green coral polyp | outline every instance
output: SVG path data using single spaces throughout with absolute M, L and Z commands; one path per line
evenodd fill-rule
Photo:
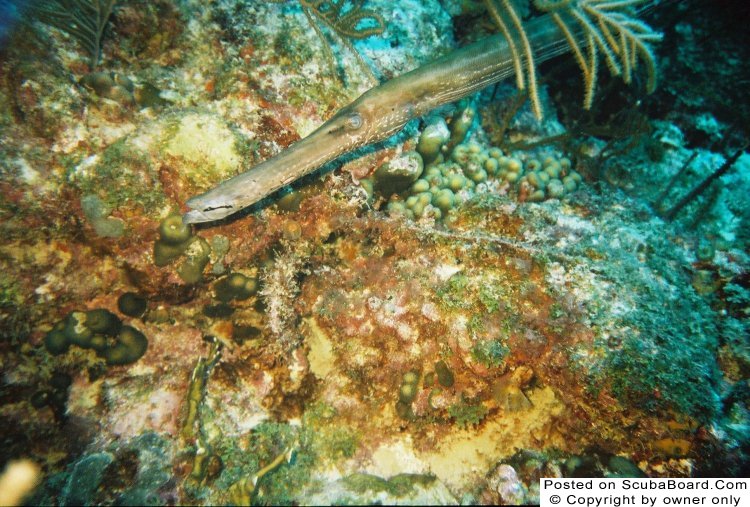
M 171 245 L 160 240 L 154 243 L 154 264 L 159 267 L 163 267 L 166 266 L 181 256 L 189 246 L 190 242 L 189 240 L 177 245 Z
M 123 365 L 132 363 L 138 360 L 147 351 L 148 342 L 144 334 L 132 327 L 127 325 L 122 327 L 116 338 L 116 341 L 114 345 L 105 349 L 101 355 L 103 356 L 108 365 Z
M 108 345 L 108 341 L 107 337 L 101 334 L 98 334 L 93 336 L 89 343 L 88 347 L 95 351 L 100 355 L 107 349 Z
M 407 152 L 380 166 L 375 172 L 373 178 L 373 185 L 375 189 L 385 196 L 405 191 L 414 183 L 415 183 L 422 173 L 424 168 L 423 160 L 420 154 L 416 152 Z
M 448 160 L 444 162 L 442 154 L 425 168 L 420 178 L 413 183 L 407 192 L 391 197 L 386 209 L 391 214 L 402 214 L 414 219 L 429 217 L 439 219 L 452 216 L 455 209 L 476 193 L 492 191 L 494 187 L 504 185 L 517 190 L 519 201 L 539 202 L 549 198 L 559 199 L 576 190 L 582 179 L 580 175 L 571 169 L 571 161 L 565 158 L 546 157 L 543 162 L 535 158 L 529 158 L 524 163 L 520 158 L 505 156 L 500 148 L 494 147 L 486 149 L 474 142 L 457 144 L 452 150 Z M 450 143 L 443 146 L 442 151 L 447 153 Z
M 176 214 L 171 214 L 162 221 L 159 226 L 159 234 L 160 238 L 154 243 L 154 262 L 157 266 L 162 267 L 167 265 L 182 255 L 191 244 L 192 237 L 192 230 L 190 226 L 183 223 L 180 215 Z
M 182 245 L 192 237 L 192 231 L 190 226 L 183 223 L 181 215 L 177 214 L 167 216 L 162 222 L 159 227 L 160 241 L 168 245 Z
M 193 236 L 192 230 L 189 225 L 184 224 L 180 215 L 173 214 L 168 216 L 159 224 L 159 238 L 154 245 L 154 264 L 158 266 L 163 267 L 184 256 L 184 260 L 177 268 L 177 274 L 187 283 L 193 284 L 198 282 L 202 279 L 203 271 L 210 261 L 211 248 L 206 240 L 197 236 Z
M 131 292 L 127 292 L 118 297 L 118 308 L 121 313 L 130 317 L 139 318 L 144 314 L 147 308 L 147 300 L 138 294 Z
M 476 117 L 477 111 L 475 104 L 471 102 L 466 103 L 465 100 L 462 105 L 454 114 L 449 127 L 450 133 L 450 138 L 447 144 L 443 147 L 443 151 L 450 154 L 453 150 L 463 142 Z
M 64 330 L 65 326 L 64 322 L 59 322 L 45 337 L 44 342 L 46 347 L 49 352 L 55 355 L 63 354 L 67 352 L 70 346 L 68 338 Z
M 195 237 L 190 243 L 185 252 L 185 259 L 177 269 L 178 275 L 187 283 L 198 283 L 202 278 L 203 271 L 208 263 L 210 258 L 211 249 L 207 241 L 199 237 Z
M 441 148 L 450 140 L 450 132 L 446 123 L 441 117 L 425 126 L 418 140 L 417 151 L 422 157 L 425 163 L 428 164 L 436 160 L 441 153 Z
M 420 373 L 416 370 L 410 370 L 403 374 L 401 385 L 399 387 L 398 400 L 396 404 L 396 412 L 399 417 L 406 420 L 412 419 L 413 415 L 411 404 L 418 394 L 418 384 L 420 377 Z
M 122 323 L 120 319 L 113 313 L 105 309 L 96 309 L 85 312 L 85 326 L 94 333 L 116 334 L 120 330 Z
M 399 401 L 406 403 L 410 403 L 415 397 L 417 393 L 417 388 L 415 384 L 402 384 L 399 391 Z
M 65 320 L 64 334 L 70 344 L 76 345 L 83 348 L 88 348 L 92 337 L 93 337 L 93 332 L 86 324 L 86 314 L 83 312 L 71 312 Z
M 448 189 L 440 190 L 433 200 L 433 204 L 441 210 L 442 212 L 447 213 L 451 209 L 452 209 L 455 203 L 455 197 L 452 190 Z
M 439 383 L 444 387 L 452 387 L 454 384 L 454 375 L 447 365 L 444 360 L 439 360 L 435 365 L 435 373 L 437 377 Z
M 242 300 L 249 298 L 257 292 L 258 288 L 258 282 L 256 278 L 246 276 L 240 273 L 233 273 L 218 281 L 214 286 L 214 291 L 217 299 L 223 302 L 228 302 L 235 299 Z
M 402 382 L 406 384 L 414 384 L 418 382 L 419 380 L 419 373 L 416 371 L 413 370 L 406 372 L 403 377 Z
M 58 355 L 66 353 L 72 344 L 84 349 L 92 349 L 110 365 L 120 365 L 127 364 L 137 361 L 146 352 L 148 341 L 143 333 L 128 325 L 123 325 L 120 319 L 110 311 L 100 308 L 84 312 L 76 311 L 72 312 L 60 322 L 45 336 L 44 345 L 51 354 Z
M 547 188 L 547 192 L 550 198 L 559 198 L 563 196 L 565 192 L 565 188 L 562 182 L 556 179 L 550 182 Z

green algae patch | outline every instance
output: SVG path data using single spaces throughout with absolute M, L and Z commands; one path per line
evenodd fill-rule
M 215 503 L 223 503 L 229 500 L 231 504 L 246 505 L 257 503 L 273 505 L 296 505 L 311 492 L 319 490 L 321 485 L 317 479 L 311 479 L 311 475 L 325 462 L 334 462 L 352 457 L 358 447 L 359 438 L 352 429 L 337 424 L 338 414 L 332 407 L 322 403 L 313 403 L 305 412 L 300 426 L 279 422 L 263 422 L 254 427 L 251 432 L 239 439 L 216 433 L 217 437 L 210 442 L 211 451 L 219 457 L 224 466 L 212 485 L 192 483 L 189 488 L 193 496 Z M 208 426 L 211 412 L 204 406 L 202 410 L 201 419 L 206 434 L 212 434 L 213 430 Z M 241 441 L 246 441 L 246 446 L 237 444 Z
M 343 482 L 350 491 L 361 494 L 371 491 L 377 492 L 380 491 L 389 491 L 389 485 L 388 481 L 380 477 L 371 474 L 357 473 L 358 474 L 353 474 L 343 479 Z
M 659 334 L 655 338 L 642 336 L 626 339 L 617 353 L 606 356 L 595 376 L 600 385 L 607 385 L 618 400 L 627 404 L 639 406 L 647 410 L 671 408 L 702 421 L 709 420 L 719 409 L 719 399 L 711 387 L 716 383 L 719 373 L 710 355 L 704 352 L 713 348 L 712 338 L 697 334 L 681 336 L 672 330 L 664 328 L 664 334 Z M 657 342 L 664 339 L 664 345 Z
M 298 504 L 303 496 L 303 492 L 311 483 L 310 476 L 317 463 L 316 455 L 310 450 L 310 432 L 288 424 L 267 422 L 255 427 L 249 437 L 250 445 L 247 450 L 239 449 L 227 439 L 223 439 L 216 447 L 219 451 L 225 464 L 225 469 L 215 483 L 216 490 L 225 489 L 241 481 L 257 477 L 257 483 L 251 491 L 246 491 L 248 497 L 242 502 L 248 504 L 261 494 L 263 499 L 261 503 L 269 505 L 291 505 Z M 285 459 L 270 470 L 263 470 L 283 454 Z
M 104 219 L 103 211 L 114 210 L 124 208 L 134 210 L 139 209 L 148 214 L 154 214 L 165 205 L 166 199 L 156 170 L 147 154 L 129 136 L 117 141 L 109 146 L 100 154 L 83 160 L 68 173 L 68 180 L 90 200 L 95 196 L 102 202 L 93 210 L 89 203 L 82 203 L 87 218 L 98 220 Z M 111 235 L 118 232 L 99 223 L 99 235 Z
M 399 474 L 387 480 L 374 475 L 362 473 L 357 473 L 346 477 L 342 481 L 346 488 L 352 492 L 360 494 L 364 494 L 368 492 L 385 492 L 394 497 L 401 497 L 406 496 L 413 492 L 414 488 L 419 485 L 428 487 L 436 481 L 436 476 L 415 474 Z
M 465 274 L 457 273 L 449 278 L 443 285 L 438 287 L 436 291 L 436 295 L 443 306 L 447 309 L 471 309 L 472 303 L 466 295 L 469 290 L 470 280 Z
M 104 452 L 100 453 L 96 453 L 85 456 L 74 464 L 71 468 L 65 484 L 60 494 L 64 501 L 63 505 L 86 505 L 91 503 L 91 499 L 95 494 L 104 477 L 106 468 L 114 462 L 114 457 L 111 453 Z
M 502 365 L 509 354 L 511 350 L 502 341 L 496 340 L 482 340 L 473 345 L 471 349 L 471 357 L 486 367 L 491 368 L 496 368 Z
M 488 412 L 488 409 L 480 403 L 475 405 L 467 402 L 462 402 L 451 406 L 448 410 L 449 414 L 455 421 L 458 426 L 463 429 L 469 426 L 475 426 L 482 422 Z
M 356 431 L 339 420 L 338 412 L 332 407 L 323 403 L 314 403 L 304 414 L 303 421 L 305 428 L 309 433 L 309 445 L 311 450 L 318 458 L 330 460 L 334 462 L 342 458 L 349 458 L 353 456 L 359 446 L 360 436 Z

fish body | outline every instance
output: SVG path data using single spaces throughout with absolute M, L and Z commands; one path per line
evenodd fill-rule
M 513 75 L 514 71 L 512 56 L 507 42 L 502 35 L 496 35 L 467 46 L 373 88 L 343 108 L 312 133 L 279 154 L 224 182 L 212 189 L 187 201 L 190 210 L 182 216 L 185 223 L 199 223 L 220 220 L 245 208 L 340 156 L 361 147 L 384 140 L 401 130 L 408 121 L 421 116 L 439 106 L 453 102 Z M 569 50 L 566 38 L 549 16 L 545 15 L 529 22 L 528 31 L 536 62 L 544 61 Z

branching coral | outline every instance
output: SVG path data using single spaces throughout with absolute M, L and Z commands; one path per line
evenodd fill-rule
M 98 64 L 100 53 L 102 36 L 107 22 L 116 0 L 41 0 L 34 6 L 33 13 L 41 21 L 67 33 L 79 41 L 91 55 L 91 66 L 92 70 Z
M 661 35 L 636 18 L 635 10 L 652 0 L 533 0 L 533 5 L 540 11 L 549 13 L 564 35 L 582 72 L 586 89 L 583 106 L 588 110 L 592 105 L 598 70 L 599 53 L 603 54 L 610 72 L 614 75 L 622 75 L 625 82 L 630 83 L 640 58 L 646 63 L 648 77 L 647 92 L 651 93 L 656 87 L 656 73 L 654 56 L 648 43 L 661 40 Z M 497 0 L 503 9 L 498 8 L 496 0 L 483 0 L 488 11 L 508 42 L 514 64 L 518 89 L 525 90 L 527 85 L 534 113 L 538 118 L 542 118 L 542 109 L 537 88 L 535 59 L 526 30 L 515 7 L 510 0 Z

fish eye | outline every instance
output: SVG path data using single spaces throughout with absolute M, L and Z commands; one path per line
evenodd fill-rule
M 347 130 L 356 130 L 362 127 L 363 121 L 362 116 L 358 113 L 353 113 L 347 118 L 345 122 L 345 126 Z

